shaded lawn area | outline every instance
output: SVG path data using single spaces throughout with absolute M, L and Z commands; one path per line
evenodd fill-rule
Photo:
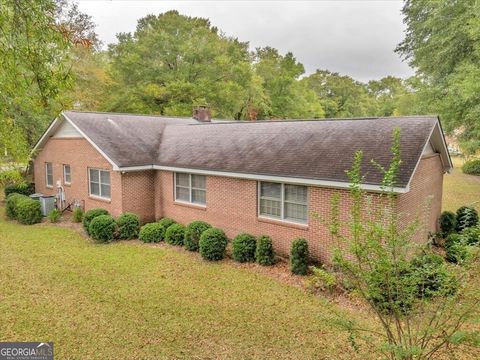
M 451 157 L 455 168 L 453 170 L 450 174 L 445 174 L 444 178 L 443 199 L 443 210 L 456 211 L 460 206 L 473 204 L 476 209 L 480 211 L 480 176 L 467 175 L 462 172 L 461 167 L 463 164 L 463 160 L 458 157 Z
M 123 242 L 106 245 L 96 245 L 73 230 L 47 225 L 23 226 L 4 220 L 2 208 L 0 226 L 0 341 L 53 341 L 57 358 L 125 358 L 320 358 L 324 359 L 355 358 L 344 333 L 332 324 L 333 312 L 340 308 L 294 287 L 248 269 L 241 268 L 222 263 L 208 263 L 174 248 L 147 246 L 138 242 Z

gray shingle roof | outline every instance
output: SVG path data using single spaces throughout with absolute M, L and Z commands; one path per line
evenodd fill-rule
M 193 169 L 300 178 L 341 182 L 349 182 L 345 171 L 351 168 L 355 151 L 362 150 L 364 154 L 363 171 L 366 184 L 378 185 L 383 177 L 369 160 L 374 160 L 382 166 L 388 166 L 391 158 L 390 149 L 393 129 L 399 127 L 401 131 L 402 164 L 398 187 L 406 187 L 425 146 L 439 119 L 435 116 L 421 116 L 378 118 L 289 121 L 226 122 L 200 123 L 192 119 L 138 115 L 65 111 L 65 115 L 95 143 L 119 168 L 126 167 L 148 165 L 168 166 Z

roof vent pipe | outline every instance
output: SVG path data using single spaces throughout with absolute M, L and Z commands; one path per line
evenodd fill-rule
M 193 108 L 193 118 L 198 121 L 205 122 L 211 122 L 211 116 L 210 109 L 206 106 L 197 106 Z

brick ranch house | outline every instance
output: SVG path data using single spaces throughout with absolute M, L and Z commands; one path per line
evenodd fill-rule
M 342 217 L 346 218 L 349 204 L 348 181 L 345 171 L 351 167 L 355 150 L 363 150 L 364 158 L 362 171 L 365 176 L 362 186 L 375 196 L 380 193 L 382 176 L 371 163 L 371 159 L 387 167 L 391 157 L 390 149 L 393 128 L 400 127 L 402 159 L 401 172 L 395 192 L 398 211 L 408 218 L 424 213 L 426 197 L 431 200 L 424 229 L 417 239 L 424 242 L 427 231 L 436 231 L 441 207 L 443 174 L 452 168 L 440 123 L 436 116 L 290 121 L 210 121 L 208 114 L 201 111 L 193 119 L 108 113 L 65 111 L 55 119 L 35 146 L 34 171 L 36 192 L 53 195 L 63 188 L 66 203 L 76 200 L 83 201 L 86 210 L 99 207 L 107 209 L 114 217 L 125 211 L 138 213 L 143 223 L 168 216 L 185 225 L 194 220 L 203 220 L 226 231 L 229 238 L 246 231 L 254 235 L 266 234 L 272 237 L 276 252 L 287 255 L 293 238 L 302 237 L 308 239 L 312 256 L 319 260 L 328 261 L 332 239 L 327 227 L 318 217 L 328 219 L 332 193 L 340 193 Z

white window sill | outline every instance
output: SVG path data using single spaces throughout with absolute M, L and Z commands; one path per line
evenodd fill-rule
M 308 230 L 309 227 L 307 223 L 294 222 L 271 217 L 263 216 L 258 216 L 257 219 L 261 222 L 271 223 L 272 224 L 284 226 L 297 228 L 299 229 Z
M 174 200 L 174 204 L 176 205 L 189 207 L 198 209 L 202 210 L 206 210 L 206 204 L 200 204 L 188 202 L 176 200 Z
M 97 200 L 110 203 L 111 202 L 111 198 L 109 198 L 93 195 L 90 194 L 89 197 L 90 198 L 94 200 Z

